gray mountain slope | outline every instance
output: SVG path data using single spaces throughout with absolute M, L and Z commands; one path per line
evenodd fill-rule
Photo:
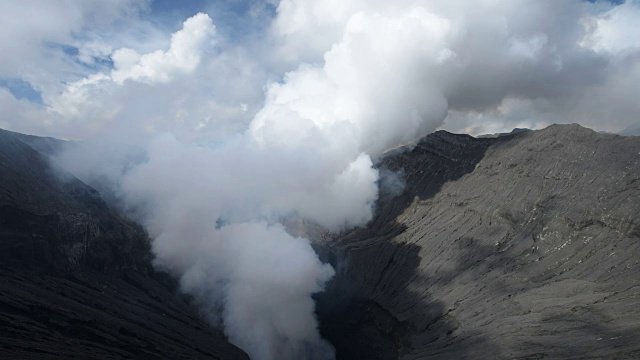
M 77 143 L 73 141 L 61 140 L 56 138 L 50 137 L 43 137 L 31 135 L 24 134 L 6 130 L 0 129 L 4 133 L 11 136 L 16 139 L 28 145 L 35 150 L 44 155 L 49 156 L 54 155 L 63 150 L 66 145 Z
M 411 150 L 390 152 L 377 166 L 405 173 L 406 187 L 401 195 L 381 194 L 375 218 L 368 226 L 324 242 L 329 247 L 317 246 L 324 260 L 334 263 L 339 273 L 317 301 L 322 334 L 336 346 L 338 359 L 509 358 L 640 358 L 640 165 L 640 138 L 600 134 L 576 125 L 552 126 L 544 130 L 484 139 L 438 132 L 424 138 Z M 10 133 L 0 132 L 0 353 L 11 358 L 245 358 L 244 354 L 202 323 L 183 299 L 176 295 L 170 280 L 150 268 L 147 239 L 141 229 L 110 211 L 95 190 L 72 177 L 62 182 L 51 171 L 45 158 Z
M 478 139 L 439 131 L 425 138 L 412 151 L 390 154 L 379 166 L 405 173 L 407 184 L 401 197 L 381 197 L 375 219 L 365 228 L 351 232 L 329 244 L 340 272 L 325 294 L 318 297 L 318 310 L 323 335 L 336 345 L 338 358 L 448 359 L 453 358 L 603 358 L 640 358 L 640 163 L 640 138 L 595 133 L 577 125 L 555 125 L 546 129 L 493 139 Z
M 13 133 L 0 130 L 0 359 L 59 359 L 183 358 L 246 359 L 246 355 L 200 319 L 186 300 L 177 294 L 175 282 L 167 276 L 152 270 L 149 241 L 141 227 L 110 211 L 98 192 L 69 174 L 64 175 L 62 180 L 49 165 L 47 158 L 20 140 Z
M 640 123 L 635 123 L 637 124 L 633 124 L 627 127 L 620 132 L 620 135 L 629 136 L 639 136 L 640 134 Z

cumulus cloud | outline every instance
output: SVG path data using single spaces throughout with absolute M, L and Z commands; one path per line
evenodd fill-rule
M 122 48 L 113 52 L 111 56 L 114 63 L 114 69 L 111 74 L 111 79 L 119 85 L 128 79 L 149 84 L 157 82 L 169 82 L 175 77 L 175 73 L 190 73 L 198 66 L 204 46 L 215 35 L 215 28 L 210 17 L 202 12 L 184 21 L 182 29 L 172 35 L 169 51 L 164 52 L 160 50 L 142 55 L 132 49 Z
M 609 10 L 590 20 L 588 26 L 592 26 L 592 30 L 586 38 L 583 44 L 599 52 L 604 52 L 617 53 L 627 51 L 637 51 L 640 46 L 639 38 L 640 40 L 640 7 L 637 1 L 631 0 Z
M 33 88 L 42 93 L 44 98 L 49 98 L 60 92 L 65 81 L 77 80 L 86 74 L 86 70 L 73 59 L 77 52 L 82 52 L 81 58 L 87 60 L 87 50 L 97 56 L 97 43 L 101 34 L 112 34 L 115 24 L 127 27 L 134 32 L 145 27 L 145 23 L 139 21 L 139 13 L 147 7 L 147 1 L 131 0 L 118 0 L 106 2 L 94 0 L 82 1 L 64 1 L 56 2 L 32 0 L 18 2 L 4 1 L 0 3 L 0 17 L 4 30 L 0 36 L 0 52 L 5 55 L 0 60 L 0 78 L 19 78 L 30 83 Z
M 55 122 L 48 133 L 68 138 L 113 137 L 119 140 L 137 141 L 142 137 L 165 131 L 177 133 L 194 138 L 222 138 L 243 129 L 261 104 L 263 93 L 261 84 L 266 82 L 267 71 L 259 67 L 247 48 L 227 46 L 223 52 L 216 45 L 217 40 L 215 27 L 207 14 L 200 13 L 184 21 L 181 28 L 170 36 L 171 40 L 166 48 L 142 53 L 129 47 L 117 48 L 108 56 L 112 63 L 112 69 L 92 73 L 82 78 L 70 82 L 55 96 L 45 96 L 45 105 L 41 116 Z M 91 43 L 87 50 L 79 54 L 79 61 L 97 62 L 107 48 L 104 43 Z
M 94 124 L 99 125 L 99 120 L 105 121 L 118 117 L 122 112 L 122 106 L 128 103 L 118 95 L 129 90 L 121 85 L 126 81 L 150 85 L 157 83 L 167 83 L 174 80 L 176 76 L 192 73 L 199 65 L 202 55 L 213 40 L 215 28 L 209 16 L 202 12 L 184 21 L 182 29 L 172 35 L 170 46 L 167 51 L 159 50 L 141 55 L 135 50 L 127 48 L 121 48 L 114 51 L 111 55 L 114 68 L 108 73 L 96 73 L 68 84 L 62 93 L 49 102 L 48 112 L 55 115 L 61 115 L 63 121 L 69 121 L 76 119 L 82 121 L 87 117 L 93 118 Z M 143 105 L 150 107 L 148 103 Z
M 69 23 L 69 29 L 49 32 L 59 35 L 56 41 L 78 44 L 77 62 L 104 67 L 107 59 L 112 67 L 101 72 L 112 80 L 94 83 L 96 73 L 68 81 L 64 89 L 60 89 L 60 71 L 38 71 L 46 76 L 30 76 L 39 80 L 27 80 L 42 92 L 47 114 L 41 115 L 58 124 L 38 131 L 69 137 L 81 137 L 100 132 L 116 123 L 134 133 L 185 132 L 194 137 L 223 137 L 246 128 L 264 101 L 262 90 L 270 81 L 268 98 L 278 96 L 277 83 L 299 82 L 300 92 L 334 88 L 346 99 L 354 99 L 362 109 L 340 105 L 344 118 L 368 111 L 364 99 L 375 104 L 386 100 L 385 112 L 401 120 L 429 116 L 434 119 L 410 124 L 442 123 L 442 113 L 446 116 L 443 127 L 452 131 L 495 129 L 507 130 L 514 126 L 540 127 L 551 122 L 579 122 L 600 130 L 617 131 L 634 122 L 627 95 L 622 98 L 622 107 L 609 94 L 629 93 L 614 79 L 622 73 L 636 74 L 633 68 L 638 51 L 637 20 L 640 6 L 635 0 L 616 6 L 605 2 L 591 3 L 576 1 L 449 2 L 404 0 L 392 3 L 377 1 L 303 1 L 287 0 L 279 2 L 276 15 L 268 31 L 248 37 L 238 44 L 218 34 L 206 15 L 193 18 L 171 37 L 163 49 L 149 47 L 161 44 L 156 33 L 148 44 L 138 40 L 123 48 L 109 42 L 100 29 L 112 35 L 107 16 L 85 41 L 67 38 L 84 28 L 94 12 L 79 9 Z M 105 13 L 135 18 L 135 9 L 145 9 L 144 3 L 121 0 Z M 594 95 L 607 106 L 606 118 L 588 117 Z M 15 129 L 37 129 L 38 124 L 11 121 Z M 59 63 L 56 67 L 77 74 L 80 70 Z M 48 39 L 43 32 L 23 30 L 31 36 Z M 48 64 L 64 60 L 64 53 L 59 53 Z M 324 84 L 320 85 L 311 78 L 322 76 Z M 515 103 L 521 104 L 517 113 L 510 111 Z M 422 109 L 414 107 L 422 101 Z
M 446 115 L 447 101 L 441 92 L 433 91 L 432 85 L 422 77 L 421 70 L 438 61 L 429 55 L 441 50 L 441 43 L 449 25 L 447 20 L 420 8 L 411 8 L 384 15 L 377 13 L 368 15 L 361 12 L 355 13 L 345 24 L 342 35 L 324 55 L 324 63 L 316 66 L 303 66 L 287 74 L 282 84 L 274 84 L 268 88 L 265 105 L 251 125 L 251 131 L 256 137 L 295 129 L 296 133 L 293 138 L 305 141 L 305 136 L 312 136 L 317 129 L 327 132 L 337 130 L 329 136 L 338 139 L 351 137 L 339 143 L 354 143 L 355 152 L 363 151 L 376 157 L 393 144 L 405 142 L 434 130 Z

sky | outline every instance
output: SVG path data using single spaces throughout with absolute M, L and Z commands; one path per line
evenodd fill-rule
M 366 225 L 373 217 L 380 184 L 402 176 L 381 172 L 374 166 L 387 150 L 410 143 L 438 129 L 474 134 L 505 132 L 516 127 L 538 129 L 553 123 L 577 123 L 601 131 L 616 132 L 636 128 L 640 118 L 640 0 L 615 1 L 545 0 L 285 0 L 256 1 L 80 0 L 0 0 L 0 128 L 31 134 L 79 140 L 54 157 L 53 163 L 88 183 L 110 192 L 118 206 L 143 225 L 152 240 L 154 264 L 178 277 L 182 290 L 192 295 L 205 316 L 254 359 L 333 359 L 333 347 L 320 337 L 312 297 L 334 276 L 336 269 L 321 263 L 307 238 L 287 228 L 301 220 L 335 233 Z
M 5 28 L 0 36 L 0 50 L 4 55 L 0 63 L 0 127 L 22 132 L 76 139 L 130 132 L 134 138 L 169 131 L 191 139 L 217 140 L 246 130 L 265 102 L 268 86 L 283 82 L 288 74 L 306 66 L 322 65 L 332 48 L 344 43 L 359 13 L 399 16 L 398 11 L 377 1 L 261 1 L 243 0 L 221 1 L 192 0 L 188 1 L 152 0 L 80 1 L 4 0 L 0 2 L 0 17 Z M 373 51 L 352 66 L 392 68 L 399 78 L 370 85 L 395 96 L 394 88 L 403 85 L 416 87 L 419 91 L 440 93 L 448 103 L 444 119 L 438 119 L 438 128 L 474 134 L 507 131 L 515 127 L 541 128 L 551 123 L 578 123 L 603 131 L 617 132 L 638 123 L 638 60 L 640 36 L 639 1 L 543 1 L 536 5 L 529 1 L 508 3 L 488 0 L 473 3 L 432 1 L 402 1 L 398 8 L 424 9 L 432 15 L 435 26 L 415 29 L 410 40 L 419 42 L 398 61 L 393 56 Z M 171 59 L 171 35 L 181 30 L 184 21 L 198 13 L 207 14 L 214 28 L 198 43 L 180 50 L 191 51 L 192 63 L 175 63 L 156 73 L 142 76 L 125 75 L 119 67 L 126 66 L 123 54 L 138 54 L 137 61 L 162 52 L 169 55 L 148 62 L 146 71 Z M 382 45 L 385 40 L 372 24 L 365 35 Z M 418 61 L 414 74 L 399 68 L 411 59 Z M 420 84 L 407 84 L 401 76 L 420 78 Z M 419 94 L 403 94 L 417 99 L 407 106 L 419 107 Z M 391 76 L 380 70 L 377 77 Z

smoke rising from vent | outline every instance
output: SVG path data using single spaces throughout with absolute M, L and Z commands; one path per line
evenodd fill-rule
M 138 146 L 131 151 L 112 145 L 74 144 L 55 161 L 86 181 L 110 189 L 124 207 L 144 224 L 152 238 L 156 265 L 179 277 L 183 290 L 193 295 L 211 322 L 222 325 L 226 334 L 254 359 L 332 358 L 332 348 L 319 337 L 311 295 L 322 290 L 335 271 L 318 260 L 307 239 L 287 234 L 282 219 L 303 218 L 334 232 L 366 224 L 371 219 L 379 182 L 389 191 L 402 192 L 403 181 L 390 173 L 380 177 L 373 164 L 387 150 L 412 141 L 441 127 L 470 132 L 499 132 L 515 127 L 539 127 L 558 120 L 614 129 L 629 125 L 628 118 L 638 114 L 640 42 L 621 26 L 638 28 L 640 7 L 634 0 L 614 8 L 612 4 L 549 0 L 531 1 L 373 1 L 281 0 L 265 33 L 236 45 L 219 33 L 210 16 L 202 12 L 186 20 L 167 40 L 164 50 L 99 45 L 99 39 L 79 39 L 81 61 L 100 68 L 99 55 L 110 51 L 111 66 L 64 83 L 35 78 L 28 80 L 42 91 L 44 105 L 37 107 L 13 99 L 6 91 L 0 91 L 0 104 L 21 117 L 14 130 L 36 129 L 68 137 L 105 136 Z

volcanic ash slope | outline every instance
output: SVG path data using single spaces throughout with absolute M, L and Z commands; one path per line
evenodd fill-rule
M 409 359 L 442 358 L 640 358 L 640 138 L 600 134 L 576 125 L 554 125 L 545 129 L 489 139 L 439 132 L 427 136 L 412 150 L 388 155 L 379 166 L 404 173 L 407 183 L 403 194 L 397 197 L 381 196 L 375 220 L 367 228 L 354 231 L 329 244 L 337 257 L 339 275 L 318 302 L 323 334 L 336 344 L 338 359 L 378 354 L 384 357 Z M 381 344 L 378 348 L 363 346 L 373 338 Z

